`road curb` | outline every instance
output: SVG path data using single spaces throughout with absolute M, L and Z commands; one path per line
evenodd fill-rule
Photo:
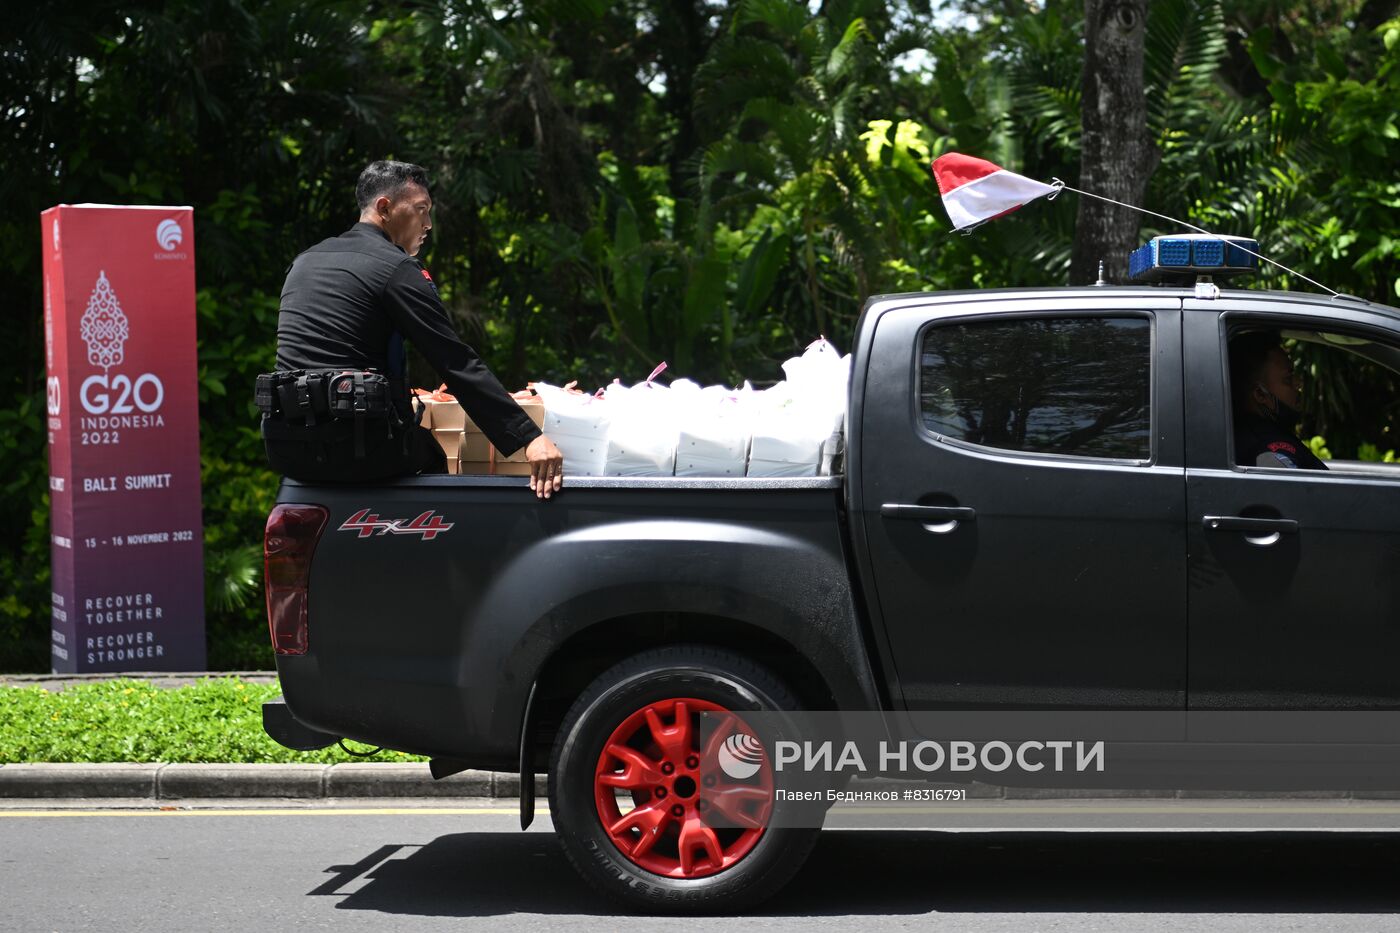
M 491 772 L 468 770 L 434 782 L 420 763 L 354 763 L 332 766 L 327 769 L 327 797 L 373 797 L 438 796 L 493 797 L 495 783 Z
M 0 797 L 17 798 L 55 798 L 112 797 L 155 798 L 157 794 L 157 774 L 162 766 L 158 764 L 109 763 L 105 764 L 0 764 Z
M 426 763 L 263 764 L 135 763 L 28 763 L 0 765 L 0 798 L 120 798 L 174 800 L 180 799 L 257 798 L 302 799 L 345 798 L 477 797 L 511 799 L 519 796 L 519 774 L 472 770 L 434 781 Z M 536 795 L 546 794 L 545 775 L 536 775 Z
M 153 672 L 30 674 L 0 673 L 0 686 L 25 688 L 38 686 L 50 692 L 60 692 L 68 687 L 107 682 L 118 679 L 144 681 L 155 687 L 170 689 L 194 685 L 205 680 L 221 680 L 235 678 L 247 683 L 263 684 L 278 683 L 277 671 L 195 671 L 191 672 Z
M 241 798 L 319 798 L 325 796 L 327 766 L 312 764 L 213 764 L 183 763 L 160 765 L 156 775 L 156 798 L 163 799 L 236 797 Z M 0 776 L 0 788 L 5 783 Z

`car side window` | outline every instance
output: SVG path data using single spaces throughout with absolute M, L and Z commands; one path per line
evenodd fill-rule
M 1109 459 L 1144 461 L 1151 459 L 1151 321 L 1142 316 L 1014 317 L 990 321 L 957 321 L 935 324 L 925 331 L 921 343 L 920 407 L 923 427 L 941 438 L 1003 450 Z
M 1228 327 L 1229 364 L 1225 372 L 1232 428 L 1230 442 L 1232 464 L 1238 469 L 1309 469 L 1346 472 L 1368 472 L 1400 477 L 1395 436 L 1400 430 L 1400 348 L 1376 333 L 1315 328 L 1307 321 L 1269 321 L 1251 317 Z

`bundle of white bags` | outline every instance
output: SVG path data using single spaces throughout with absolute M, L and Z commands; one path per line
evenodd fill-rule
M 785 380 L 766 390 L 699 385 L 683 378 L 667 386 L 655 381 L 665 364 L 644 382 L 628 387 L 616 382 L 593 396 L 542 383 L 534 385 L 545 406 L 544 430 L 564 454 L 566 476 L 760 476 L 799 477 L 831 474 L 842 449 L 850 360 L 822 338 L 783 365 Z
M 786 379 L 762 394 L 755 422 L 747 476 L 808 476 L 831 473 L 833 459 L 842 452 L 847 390 L 850 372 L 850 358 L 841 356 L 829 342 L 822 339 L 807 348 L 802 356 L 790 359 L 782 365 Z

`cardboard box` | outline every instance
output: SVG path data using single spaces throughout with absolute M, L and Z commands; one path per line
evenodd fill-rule
M 534 424 L 543 430 L 545 419 L 545 409 L 542 399 L 537 396 L 533 396 L 526 398 L 516 398 L 516 402 L 531 419 Z M 508 462 L 513 463 L 526 463 L 526 448 L 523 446 L 508 457 L 501 455 L 499 451 L 495 451 L 494 458 L 498 463 Z
M 528 398 L 518 398 L 514 400 L 541 431 L 545 428 L 545 402 L 537 395 L 533 395 Z M 490 457 L 499 464 L 525 464 L 525 447 L 521 447 L 507 458 L 497 450 Z
M 485 435 L 478 431 L 463 431 L 460 435 L 460 444 L 458 456 L 463 461 L 489 462 L 491 458 L 491 446 Z
M 457 457 L 449 456 L 447 459 L 447 474 L 454 475 L 458 473 L 459 461 Z
M 528 398 L 516 398 L 517 402 L 538 428 L 543 428 L 545 417 L 545 409 L 542 398 L 538 396 L 532 396 Z
M 456 458 L 460 456 L 460 446 L 461 430 L 452 428 L 434 428 L 432 434 L 448 458 Z
M 420 407 L 423 412 L 421 418 L 418 422 L 419 426 L 431 430 L 432 426 L 432 391 L 420 388 L 411 390 L 413 406 L 415 413 Z
M 430 430 L 441 428 L 463 430 L 466 423 L 469 423 L 461 406 L 454 398 L 441 389 L 435 392 L 415 388 L 414 393 L 416 400 L 423 408 L 423 415 L 419 425 Z
M 528 463 L 518 463 L 502 462 L 492 463 L 488 461 L 463 461 L 459 462 L 460 473 L 466 475 L 528 476 L 531 471 Z
M 509 457 L 502 457 L 492 446 L 480 429 L 466 414 L 459 402 L 419 396 L 425 410 L 420 425 L 431 430 L 451 463 L 456 463 L 462 473 L 488 474 L 490 463 L 526 465 L 525 450 L 521 448 Z M 515 400 L 536 425 L 542 427 L 545 419 L 544 405 L 540 398 L 533 396 Z M 528 475 L 528 470 L 507 472 L 497 469 L 498 475 Z
M 499 450 L 491 448 L 491 458 L 500 463 L 527 463 L 526 451 L 527 445 L 521 447 L 509 456 L 502 455 Z
M 441 429 L 448 430 L 463 431 L 469 420 L 459 402 L 434 401 L 429 403 L 429 408 L 425 415 L 425 421 L 430 413 L 432 422 L 431 426 L 434 431 Z

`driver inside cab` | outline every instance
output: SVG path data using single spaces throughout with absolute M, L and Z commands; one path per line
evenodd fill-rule
M 1326 470 L 1326 466 L 1295 433 L 1301 418 L 1301 384 L 1288 356 L 1274 332 L 1254 332 L 1238 336 L 1230 342 L 1230 381 L 1234 412 L 1235 462 L 1240 466 L 1297 469 Z

